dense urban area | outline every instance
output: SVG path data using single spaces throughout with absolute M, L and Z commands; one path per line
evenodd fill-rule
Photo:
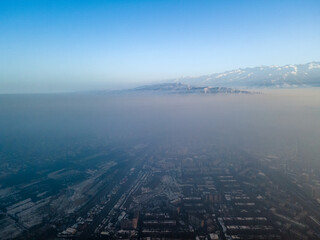
M 93 154 L 89 153 L 81 162 L 97 163 L 95 168 L 71 170 L 67 168 L 47 173 L 45 178 L 26 185 L 13 192 L 2 193 L 1 204 L 1 239 L 11 238 L 26 239 L 182 239 L 320 239 L 320 174 L 308 166 L 302 165 L 300 161 L 288 161 L 272 155 L 259 157 L 250 155 L 242 151 L 232 151 L 210 146 L 197 151 L 187 148 L 161 147 L 149 149 L 147 145 L 140 144 L 127 151 L 115 148 Z

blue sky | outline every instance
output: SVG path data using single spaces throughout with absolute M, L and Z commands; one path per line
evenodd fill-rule
M 29 92 L 57 92 L 130 87 L 143 83 L 185 76 L 194 76 L 229 70 L 234 68 L 276 64 L 303 63 L 320 60 L 320 1 L 274 1 L 270 0 L 252 1 L 212 1 L 197 0 L 139 1 L 117 1 L 45 0 L 34 1 L 30 0 L 1 0 L 0 5 L 0 93 Z

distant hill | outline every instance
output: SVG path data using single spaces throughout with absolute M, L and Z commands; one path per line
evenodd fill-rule
M 221 73 L 218 73 L 196 77 L 186 77 L 172 80 L 172 82 L 179 82 L 196 86 L 212 86 L 221 87 L 244 88 L 287 88 L 310 87 L 316 87 L 320 86 L 320 62 L 313 62 L 305 64 L 288 65 L 282 66 L 265 66 L 250 68 L 238 69 Z
M 293 88 L 316 87 L 320 87 L 320 62 L 310 62 L 312 63 L 280 66 L 266 66 L 238 69 L 221 73 L 217 73 L 195 77 L 187 77 L 169 80 L 165 83 L 159 83 L 142 86 L 130 89 L 118 90 L 102 90 L 86 92 L 92 94 L 109 94 L 113 95 L 124 94 L 148 93 L 165 94 L 215 94 L 219 93 L 230 94 L 245 94 L 258 93 L 253 91 L 243 90 L 243 89 L 266 88 Z
M 132 89 L 127 90 L 126 92 L 141 93 L 141 92 L 148 93 L 170 94 L 212 94 L 223 93 L 244 94 L 248 94 L 252 92 L 247 91 L 224 87 L 220 87 L 200 86 L 191 86 L 187 84 L 181 83 L 163 83 L 161 84 L 155 84 L 143 86 Z

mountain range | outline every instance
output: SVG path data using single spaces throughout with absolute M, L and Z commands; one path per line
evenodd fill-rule
M 195 77 L 186 77 L 169 80 L 164 83 L 157 83 L 129 89 L 110 91 L 95 91 L 90 93 L 99 94 L 132 94 L 141 93 L 164 94 L 215 94 L 219 93 L 228 94 L 243 94 L 258 93 L 249 89 L 276 88 L 297 88 L 320 87 L 320 62 L 312 62 L 305 64 L 291 64 L 283 66 L 279 66 L 275 65 L 271 66 L 264 66 L 249 68 L 239 68 L 239 69 Z
M 249 68 L 241 68 L 239 69 L 195 77 L 187 77 L 171 80 L 171 82 L 189 84 L 195 86 L 210 86 L 221 87 L 244 88 L 287 88 L 310 87 L 320 87 L 320 62 L 312 62 L 305 64 L 293 64 L 282 66 L 264 66 Z

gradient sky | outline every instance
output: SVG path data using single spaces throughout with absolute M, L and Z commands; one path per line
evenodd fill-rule
M 126 1 L 118 0 L 112 1 L 48 0 L 0 0 L 0 93 L 41 92 L 57 92 L 130 87 L 142 83 L 186 76 L 193 76 L 207 74 L 243 67 L 266 65 L 280 65 L 320 61 L 320 1 L 295 1 L 263 0 L 244 1 L 238 0 L 208 1 L 200 0 Z

